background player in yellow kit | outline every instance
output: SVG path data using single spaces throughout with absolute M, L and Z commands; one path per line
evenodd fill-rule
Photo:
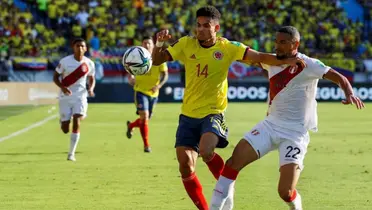
M 221 37 L 217 37 L 217 33 L 220 28 L 219 22 L 221 15 L 215 7 L 211 6 L 206 6 L 197 10 L 197 22 L 196 37 L 186 36 L 181 38 L 167 48 L 163 48 L 163 43 L 172 37 L 168 34 L 168 30 L 164 30 L 158 33 L 156 46 L 152 54 L 154 65 L 159 65 L 166 61 L 179 60 L 185 64 L 186 79 L 182 110 L 176 135 L 176 150 L 179 167 L 184 186 L 188 194 L 198 209 L 208 210 L 208 205 L 202 191 L 202 187 L 195 173 L 196 161 L 199 153 L 217 180 L 224 166 L 224 161 L 218 154 L 214 152 L 214 148 L 224 148 L 228 145 L 227 136 L 228 131 L 223 114 L 227 106 L 228 70 L 232 62 L 239 60 L 247 60 L 253 63 L 266 63 L 270 65 L 279 65 L 286 64 L 297 65 L 297 63 L 303 64 L 303 60 L 295 58 L 284 60 L 279 60 L 272 54 L 261 53 L 250 49 L 240 42 L 233 42 Z
M 157 66 L 153 65 L 148 73 L 143 75 L 135 76 L 129 75 L 128 80 L 130 85 L 134 86 L 135 96 L 135 104 L 137 109 L 137 113 L 140 117 L 133 122 L 127 121 L 127 137 L 131 139 L 133 128 L 138 127 L 140 131 L 144 144 L 144 152 L 152 152 L 149 143 L 149 133 L 148 122 L 151 117 L 154 107 L 157 102 L 157 98 L 159 94 L 159 90 L 166 82 L 168 78 L 167 63 L 163 63 Z M 154 43 L 151 37 L 144 37 L 142 43 L 142 47 L 146 48 L 151 54 L 154 48 Z

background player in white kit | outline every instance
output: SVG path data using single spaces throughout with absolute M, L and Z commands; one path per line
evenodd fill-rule
M 296 185 L 303 167 L 303 162 L 309 141 L 309 135 L 308 130 L 317 131 L 317 103 L 315 99 L 318 80 L 323 78 L 331 81 L 338 85 L 344 92 L 346 99 L 341 102 L 344 104 L 355 104 L 358 109 L 364 108 L 363 102 L 357 97 L 353 93 L 352 87 L 346 78 L 320 61 L 297 52 L 299 46 L 300 36 L 296 28 L 290 26 L 286 26 L 279 29 L 276 35 L 276 55 L 280 59 L 296 56 L 303 59 L 307 66 L 290 67 L 290 66 L 262 66 L 269 72 L 270 90 L 270 99 L 268 116 L 254 127 L 250 132 L 246 133 L 244 137 L 237 145 L 234 150 L 231 158 L 227 160 L 225 167 L 215 187 L 211 203 L 211 210 L 220 209 L 227 210 L 232 209 L 233 206 L 230 201 L 225 203 L 227 197 L 234 195 L 234 186 L 238 173 L 247 165 L 255 161 L 275 149 L 279 149 L 280 163 L 280 178 L 278 186 L 278 192 L 280 196 L 289 206 L 291 210 L 302 210 L 301 196 L 296 190 Z
M 80 136 L 80 122 L 86 115 L 88 106 L 87 99 L 87 95 L 94 96 L 95 78 L 95 67 L 93 62 L 88 58 L 84 56 L 84 55 L 87 50 L 86 43 L 83 38 L 78 38 L 72 41 L 73 54 L 65 57 L 61 60 L 54 73 L 54 82 L 61 90 L 59 101 L 59 105 L 61 128 L 64 133 L 68 133 L 70 125 L 71 117 L 73 120 L 72 131 L 70 139 L 70 147 L 67 160 L 75 161 L 75 152 Z M 88 79 L 88 91 L 86 87 L 87 79 Z

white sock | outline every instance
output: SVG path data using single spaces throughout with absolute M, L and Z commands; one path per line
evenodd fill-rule
M 234 189 L 230 191 L 222 208 L 222 210 L 232 210 L 234 206 L 234 197 L 235 189 Z
M 75 155 L 75 150 L 76 152 L 77 145 L 79 141 L 80 135 L 80 133 L 71 133 L 70 140 L 70 146 L 69 155 Z
M 227 178 L 223 176 L 220 176 L 214 189 L 210 205 L 210 210 L 231 210 L 233 206 L 233 202 L 231 198 L 225 207 L 227 208 L 224 207 L 227 199 L 230 194 L 230 196 L 232 195 L 233 197 L 235 181 Z M 231 207 L 231 208 L 228 207 L 232 206 Z
M 300 194 L 299 195 L 298 191 L 296 191 L 296 196 L 294 200 L 290 202 L 286 202 L 287 204 L 290 208 L 290 210 L 302 210 L 302 202 Z

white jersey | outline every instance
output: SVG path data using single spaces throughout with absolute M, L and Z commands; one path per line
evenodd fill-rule
M 317 108 L 316 95 L 318 80 L 322 78 L 324 74 L 328 72 L 330 68 L 317 59 L 311 58 L 298 52 L 297 57 L 301 58 L 306 62 L 307 67 L 303 69 L 299 67 L 292 67 L 287 65 L 283 66 L 270 66 L 263 64 L 261 66 L 269 72 L 270 89 L 270 98 L 268 114 L 266 120 L 281 127 L 302 132 L 306 132 L 309 130 L 316 132 L 317 130 Z
M 87 98 L 86 82 L 87 84 L 87 76 L 94 76 L 95 72 L 95 63 L 88 58 L 84 56 L 80 62 L 75 59 L 73 55 L 69 55 L 60 60 L 60 62 L 55 71 L 62 75 L 62 79 L 61 83 L 70 89 L 72 93 L 71 96 L 66 96 L 61 91 L 60 95 L 60 99 L 69 99 L 74 98 L 72 99 Z

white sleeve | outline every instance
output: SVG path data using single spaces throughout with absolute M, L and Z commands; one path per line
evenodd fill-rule
M 310 58 L 307 63 L 307 69 L 304 70 L 311 76 L 317 79 L 322 79 L 324 75 L 325 74 L 332 68 L 330 67 L 325 65 L 324 63 L 317 59 L 311 58 Z
M 89 62 L 90 66 L 89 65 L 90 69 L 90 70 L 88 74 L 90 76 L 95 76 L 95 63 L 92 61 Z
M 62 65 L 62 60 L 61 60 L 55 70 L 57 73 L 61 74 L 64 72 L 63 63 Z

